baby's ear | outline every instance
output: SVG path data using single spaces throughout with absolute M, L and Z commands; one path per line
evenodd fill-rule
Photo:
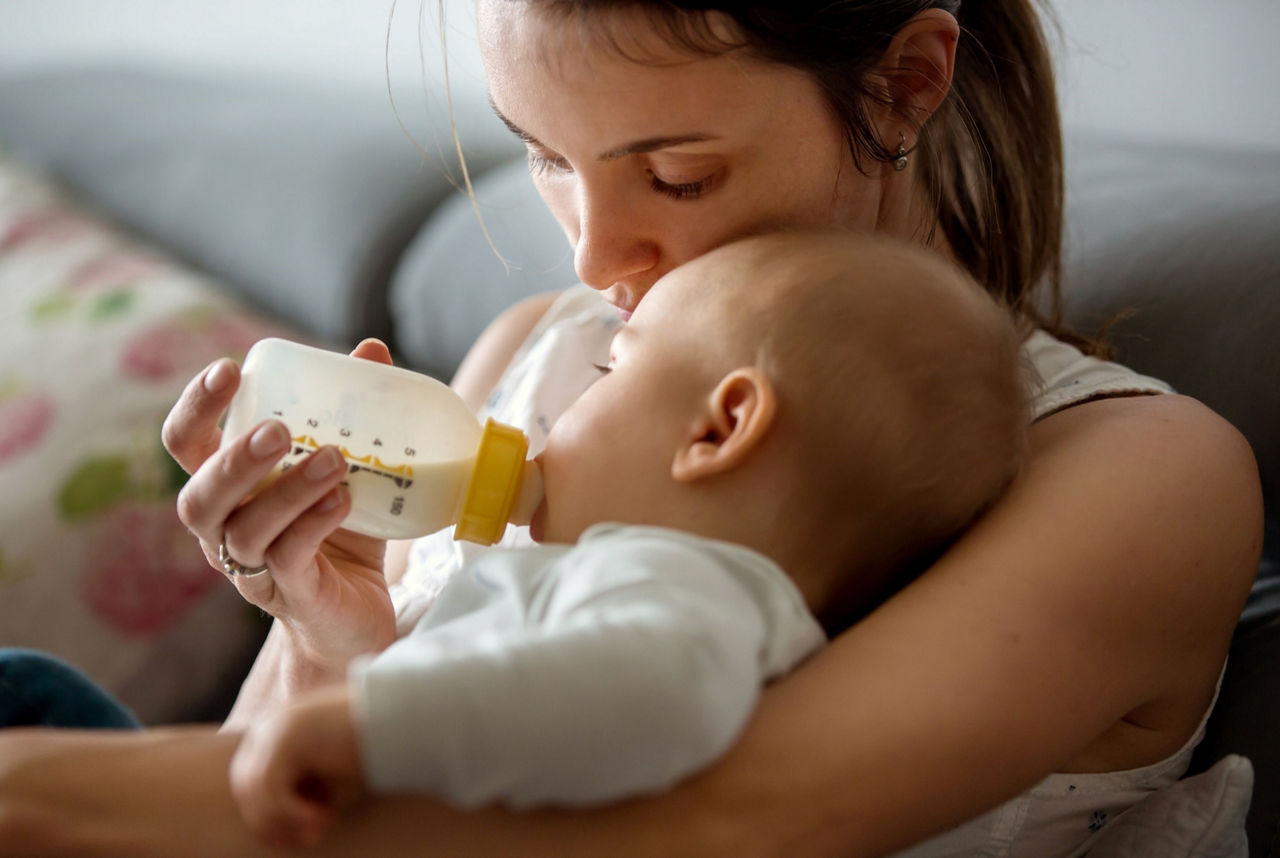
M 746 367 L 733 370 L 723 378 L 705 401 L 702 413 L 691 428 L 687 441 L 677 450 L 670 472 L 677 482 L 690 482 L 732 470 L 742 464 L 766 435 L 773 421 L 777 404 L 775 389 L 767 375 L 756 367 Z

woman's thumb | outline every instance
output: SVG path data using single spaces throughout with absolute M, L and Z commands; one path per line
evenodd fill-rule
M 355 357 L 386 364 L 393 364 L 388 347 L 381 340 L 374 338 L 366 338 L 359 343 L 351 353 Z

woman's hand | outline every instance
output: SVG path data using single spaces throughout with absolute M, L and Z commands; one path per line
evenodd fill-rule
M 192 477 L 178 495 L 178 516 L 197 537 L 210 563 L 220 570 L 219 548 L 245 567 L 267 566 L 268 574 L 230 576 L 242 596 L 283 623 L 294 656 L 322 674 L 338 675 L 353 656 L 383 648 L 394 639 L 394 615 L 382 570 L 385 542 L 337 528 L 349 512 L 350 498 L 340 483 L 346 473 L 342 457 L 334 447 L 325 447 L 259 490 L 259 486 L 291 444 L 287 428 L 277 421 L 266 421 L 220 449 L 219 421 L 239 384 L 238 366 L 226 359 L 217 361 L 189 383 L 165 421 L 162 436 L 167 450 Z M 356 356 L 390 364 L 387 348 L 376 340 L 365 340 L 352 352 Z

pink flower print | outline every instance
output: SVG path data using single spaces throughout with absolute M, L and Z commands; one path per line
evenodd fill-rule
M 211 308 L 201 308 L 140 331 L 126 346 L 121 357 L 123 372 L 128 376 L 142 381 L 161 382 L 178 375 L 185 377 L 193 374 L 216 357 L 225 356 L 240 359 L 252 344 L 265 337 L 276 335 L 276 330 L 249 317 L 239 317 Z
M 221 317 L 209 333 L 210 348 L 217 348 L 221 355 L 241 360 L 252 346 L 261 339 L 280 336 L 282 331 L 278 328 L 245 313 L 235 313 Z
M 213 588 L 223 583 L 222 575 L 209 565 L 198 544 L 178 520 L 172 498 L 154 502 L 125 500 L 111 506 L 97 520 L 81 578 L 82 595 L 91 612 L 123 634 L 146 639 L 163 635 Z
M 87 290 L 106 287 L 118 287 L 128 285 L 149 275 L 162 267 L 159 261 L 151 257 L 135 252 L 115 252 L 98 255 L 76 267 L 66 278 L 66 285 L 72 290 Z
M 0 235 L 0 251 L 7 251 L 27 242 L 60 243 L 94 230 L 93 222 L 82 216 L 72 212 L 56 209 L 50 209 L 17 217 Z
M 45 435 L 53 421 L 55 409 L 53 397 L 43 392 L 31 392 L 6 395 L 0 389 L 0 464 L 37 445 Z

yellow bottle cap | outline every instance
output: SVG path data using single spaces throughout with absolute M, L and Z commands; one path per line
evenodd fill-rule
M 489 546 L 502 536 L 509 518 L 514 500 L 520 493 L 529 439 L 519 429 L 496 422 L 491 418 L 486 421 L 454 533 L 454 540 L 465 540 Z

